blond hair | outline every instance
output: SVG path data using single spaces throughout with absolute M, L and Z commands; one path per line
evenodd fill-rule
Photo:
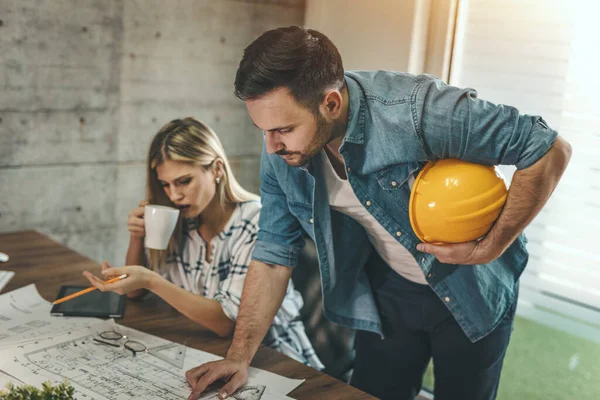
M 188 163 L 205 168 L 207 170 L 213 166 L 216 160 L 221 160 L 223 164 L 223 173 L 217 186 L 216 194 L 222 207 L 230 204 L 260 199 L 257 195 L 247 191 L 240 185 L 233 174 L 222 145 L 215 132 L 205 124 L 193 118 L 186 118 L 173 120 L 162 127 L 154 137 L 150 146 L 147 162 L 147 174 L 146 195 L 149 203 L 174 207 L 174 205 L 166 194 L 157 176 L 156 168 L 168 160 Z M 148 263 L 150 268 L 156 271 L 165 264 L 167 255 L 179 251 L 178 244 L 182 244 L 183 232 L 183 218 L 181 214 L 167 250 L 148 250 Z

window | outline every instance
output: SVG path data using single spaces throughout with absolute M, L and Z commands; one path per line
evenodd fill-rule
M 600 3 L 585 0 L 469 0 L 459 2 L 449 83 L 455 86 L 476 88 L 481 98 L 494 102 L 516 106 L 523 113 L 540 115 L 573 146 L 572 160 L 562 180 L 546 207 L 525 231 L 529 240 L 530 261 L 522 278 L 515 327 L 506 359 L 498 399 L 600 399 L 600 250 L 596 234 L 600 231 L 600 162 L 600 38 Z M 515 169 L 503 168 L 508 179 Z

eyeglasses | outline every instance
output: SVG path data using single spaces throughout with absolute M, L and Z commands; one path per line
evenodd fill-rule
M 95 342 L 119 348 L 121 347 L 120 344 L 116 344 L 116 342 L 122 339 L 127 339 L 127 336 L 123 335 L 116 331 L 112 330 L 110 331 L 105 331 L 100 333 L 99 336 L 102 339 L 94 338 L 93 339 Z M 131 340 L 126 340 L 123 345 L 124 348 L 132 352 L 134 357 L 138 353 L 148 351 L 145 345 L 137 341 Z

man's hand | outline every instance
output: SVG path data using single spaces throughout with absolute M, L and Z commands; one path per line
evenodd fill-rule
M 221 399 L 226 398 L 247 382 L 249 365 L 276 314 L 282 303 L 291 275 L 291 268 L 284 266 L 266 264 L 254 259 L 250 264 L 244 285 L 239 314 L 235 326 L 234 338 L 224 360 L 203 364 L 186 372 L 186 378 L 192 390 L 188 400 L 196 400 L 209 386 L 219 379 L 226 383 L 218 392 Z
M 186 372 L 186 378 L 192 389 L 191 393 L 187 400 L 196 400 L 207 388 L 210 385 L 219 379 L 227 382 L 219 391 L 219 398 L 224 399 L 235 392 L 239 388 L 248 382 L 248 363 L 242 359 L 231 357 L 221 360 L 207 363 L 191 369 Z
M 558 136 L 550 149 L 543 157 L 527 168 L 516 171 L 511 182 L 506 203 L 500 215 L 492 228 L 482 240 L 473 242 L 437 245 L 422 243 L 417 246 L 417 250 L 432 254 L 442 263 L 472 265 L 489 263 L 498 258 L 511 244 L 540 211 L 550 197 L 565 169 L 570 159 L 572 151 L 568 142 Z
M 456 264 L 467 265 L 486 264 L 496 259 L 499 255 L 492 254 L 484 245 L 485 238 L 484 240 L 453 244 L 441 244 L 437 245 L 426 243 L 417 244 L 417 250 L 434 255 L 440 262 L 447 264 Z

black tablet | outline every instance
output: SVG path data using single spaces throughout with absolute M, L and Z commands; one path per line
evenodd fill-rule
M 53 306 L 51 310 L 51 315 L 60 316 L 76 316 L 114 318 L 123 318 L 125 310 L 125 295 L 119 295 L 114 292 L 103 292 L 95 290 L 91 292 Z M 62 286 L 57 296 L 57 299 L 70 295 L 88 287 L 89 286 Z

